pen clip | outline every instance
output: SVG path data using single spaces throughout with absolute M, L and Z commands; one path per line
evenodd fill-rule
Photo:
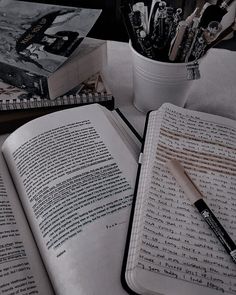
M 173 16 L 173 20 L 169 30 L 168 38 L 170 41 L 173 40 L 176 34 L 176 32 L 178 25 L 181 20 L 182 8 L 177 8 L 177 9 L 174 15 Z

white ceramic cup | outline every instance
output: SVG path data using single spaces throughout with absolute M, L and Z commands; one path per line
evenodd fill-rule
M 129 44 L 132 55 L 133 77 L 133 92 L 134 96 L 133 103 L 136 108 L 146 114 L 148 111 L 158 109 L 163 103 L 168 102 L 178 106 L 184 106 L 188 96 L 191 86 L 194 81 L 187 79 L 187 70 L 186 63 L 179 63 L 161 62 L 145 57 L 136 51 L 132 46 L 131 41 Z

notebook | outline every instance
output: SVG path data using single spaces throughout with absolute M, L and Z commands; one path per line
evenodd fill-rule
M 134 201 L 132 210 L 122 275 L 123 286 L 130 294 L 161 295 L 180 295 L 184 294 L 199 295 L 236 294 L 236 265 L 197 210 L 186 197 L 183 191 L 169 171 L 165 163 L 174 158 L 181 162 L 187 173 L 204 197 L 207 203 L 232 239 L 236 241 L 236 121 L 210 114 L 198 112 L 168 104 L 163 104 L 159 109 L 149 113 L 146 122 L 145 137 L 139 161 Z

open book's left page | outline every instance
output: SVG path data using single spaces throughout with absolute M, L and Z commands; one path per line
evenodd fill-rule
M 51 287 L 46 271 L 44 267 L 36 245 L 25 217 L 21 204 L 19 200 L 4 160 L 0 153 L 0 294 L 9 295 L 13 295 L 17 294 L 22 295 L 31 294 L 50 295 L 54 294 Z M 6 136 L 0 136 L 0 144 L 1 145 Z
M 28 123 L 12 134 L 4 144 L 3 151 L 23 204 L 30 224 L 56 293 L 62 295 L 92 294 L 101 295 L 108 294 L 119 295 L 126 294 L 120 283 L 120 276 L 128 222 L 137 168 L 137 152 L 128 139 L 124 129 L 118 127 L 118 121 L 112 119 L 112 113 L 97 104 L 62 111 L 39 118 Z

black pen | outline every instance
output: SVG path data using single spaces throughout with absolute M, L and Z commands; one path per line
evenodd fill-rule
M 236 263 L 236 246 L 235 244 L 223 227 L 208 206 L 203 199 L 203 196 L 196 186 L 185 171 L 181 164 L 176 159 L 172 159 L 167 162 L 167 166 L 172 174 L 175 178 L 177 182 L 181 187 L 189 199 L 191 203 L 193 203 L 200 213 L 201 215 L 214 233 L 234 262 Z
M 182 16 L 182 9 L 180 8 L 179 7 L 173 15 L 173 20 L 170 26 L 169 30 L 168 43 L 172 43 L 171 42 L 175 36 L 177 28 L 179 23 L 182 19 L 181 14 Z
M 123 5 L 121 5 L 120 9 L 123 20 L 127 31 L 133 47 L 136 51 L 141 52 L 142 52 L 142 49 L 139 42 L 138 41 L 136 32 L 132 22 L 133 18 L 133 12 L 130 5 L 131 4 L 126 1 L 123 1 Z
M 159 5 L 160 0 L 153 0 L 152 2 L 151 9 L 149 15 L 149 26 L 148 31 L 151 36 L 153 33 L 153 32 L 155 25 L 155 19 L 157 11 L 158 11 Z
M 138 52 L 150 58 L 155 57 L 151 54 L 150 47 L 151 43 L 149 42 L 148 41 L 149 35 L 148 37 L 146 33 L 142 21 L 141 12 L 138 10 L 137 10 L 133 12 L 131 16 L 131 22 L 134 29 L 135 33 L 137 37 L 137 41 L 140 46 L 141 50 L 141 51 Z M 147 44 L 150 43 L 150 45 Z

